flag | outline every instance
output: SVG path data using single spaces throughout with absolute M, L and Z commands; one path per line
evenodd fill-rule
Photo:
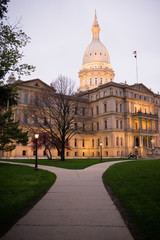
M 135 51 L 133 51 L 134 57 L 137 58 L 137 52 Z

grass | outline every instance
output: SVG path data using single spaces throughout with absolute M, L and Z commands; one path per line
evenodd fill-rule
M 61 159 L 54 159 L 50 160 L 46 159 L 38 159 L 38 164 L 41 165 L 52 166 L 61 168 L 72 169 L 83 169 L 93 165 L 96 164 L 100 163 L 100 159 L 67 159 L 64 161 L 59 160 Z M 8 161 L 13 162 L 26 163 L 35 164 L 35 160 L 33 159 L 0 159 L 2 161 Z M 124 160 L 129 160 L 127 159 L 103 159 L 102 163 L 103 162 L 115 161 Z
M 35 171 L 32 167 L 5 164 L 1 163 L 0 166 L 0 237 L 21 217 L 32 207 L 52 185 L 56 179 L 56 175 L 50 172 L 42 170 Z
M 104 173 L 103 178 L 104 182 L 108 184 L 112 188 L 113 192 L 118 198 L 123 206 L 124 206 L 128 213 L 129 219 L 135 226 L 141 234 L 141 239 L 150 240 L 156 240 L 160 239 L 160 185 L 160 160 L 148 160 L 146 161 L 138 161 L 116 164 L 112 166 Z

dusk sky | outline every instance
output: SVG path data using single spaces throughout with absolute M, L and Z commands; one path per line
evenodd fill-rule
M 156 92 L 160 91 L 160 4 L 160 0 L 114 0 L 110 1 L 106 0 L 79 0 L 81 1 L 72 0 L 10 0 L 9 7 L 9 11 L 8 15 L 12 24 L 17 22 L 21 17 L 21 25 L 24 32 L 31 37 L 31 42 L 23 51 L 25 56 L 23 62 L 36 66 L 36 71 L 30 76 L 22 76 L 20 80 L 28 80 L 38 78 L 49 84 L 61 74 L 70 78 L 76 83 L 77 89 L 80 82 L 78 76 L 78 72 L 82 65 L 83 55 L 92 38 L 91 28 L 93 23 L 95 10 L 96 8 L 98 22 L 101 28 L 100 39 L 107 49 L 110 55 L 111 64 L 115 73 L 115 82 L 123 82 L 127 81 L 128 85 L 136 83 L 136 61 L 132 51 L 137 50 L 138 70 L 138 82 L 144 84 L 149 88 Z

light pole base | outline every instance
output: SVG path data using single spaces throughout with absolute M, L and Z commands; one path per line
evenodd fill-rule
M 34 170 L 39 170 L 38 167 L 34 167 Z

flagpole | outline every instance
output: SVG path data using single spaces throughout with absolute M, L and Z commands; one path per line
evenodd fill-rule
M 137 57 L 137 50 L 136 53 L 136 73 L 137 83 L 138 85 L 138 70 Z
M 136 75 L 137 85 L 138 83 L 138 70 L 137 57 L 137 51 L 133 51 L 134 56 L 136 59 Z

